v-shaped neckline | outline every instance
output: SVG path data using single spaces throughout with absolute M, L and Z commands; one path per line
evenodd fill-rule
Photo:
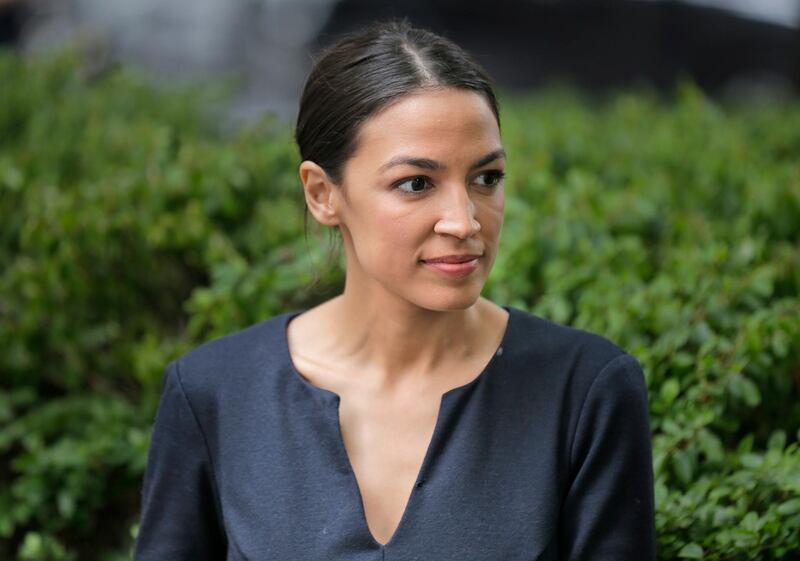
M 338 436 L 337 451 L 346 468 L 360 505 L 360 523 L 366 535 L 378 550 L 384 550 L 394 544 L 412 510 L 414 499 L 425 478 L 431 454 L 439 438 L 445 410 L 445 403 L 452 396 L 458 395 L 477 385 L 489 377 L 509 340 L 516 311 L 513 306 L 502 306 L 508 313 L 507 323 L 500 344 L 478 375 L 468 382 L 444 392 L 441 396 L 433 432 L 427 446 L 410 494 L 406 501 L 401 517 L 388 541 L 384 543 L 379 542 L 371 532 L 367 519 L 361 489 L 346 448 L 341 430 L 340 410 L 341 396 L 336 392 L 314 385 L 299 372 L 292 359 L 288 341 L 288 324 L 295 317 L 301 314 L 306 310 L 294 310 L 283 314 L 282 329 L 282 348 L 293 378 L 300 383 L 315 397 L 332 409 L 336 432 Z

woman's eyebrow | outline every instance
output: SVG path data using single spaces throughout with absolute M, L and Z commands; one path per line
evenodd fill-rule
M 393 167 L 400 165 L 409 165 L 431 170 L 444 170 L 448 167 L 441 163 L 431 159 L 406 156 L 399 156 L 392 159 L 388 162 L 384 164 L 379 168 L 379 172 L 383 172 Z M 479 159 L 470 166 L 471 170 L 485 165 L 497 159 L 508 157 L 503 149 L 498 149 L 487 154 Z

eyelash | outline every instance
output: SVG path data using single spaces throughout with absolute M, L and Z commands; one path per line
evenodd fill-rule
M 404 179 L 394 184 L 392 189 L 399 191 L 406 196 L 416 196 L 424 194 L 427 190 L 421 191 L 409 191 L 401 189 L 400 186 L 416 179 L 423 179 L 428 183 L 430 183 L 430 178 L 423 175 L 418 175 Z M 488 170 L 478 175 L 478 177 L 489 175 L 494 178 L 494 182 L 486 185 L 480 185 L 483 187 L 487 187 L 494 189 L 505 178 L 505 172 L 500 170 Z

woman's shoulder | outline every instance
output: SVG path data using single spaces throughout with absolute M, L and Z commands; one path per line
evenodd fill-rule
M 294 312 L 289 311 L 278 314 L 259 322 L 220 336 L 215 337 L 201 343 L 174 360 L 180 381 L 188 393 L 203 393 L 216 390 L 221 383 L 228 387 L 251 384 L 253 375 L 261 375 L 272 367 L 279 367 L 287 359 L 282 351 L 284 327 L 288 316 Z
M 520 308 L 510 307 L 515 320 L 514 331 L 509 333 L 516 351 L 526 355 L 530 358 L 544 358 L 560 356 L 569 356 L 583 362 L 604 363 L 626 352 L 622 347 L 604 335 L 573 326 L 562 324 Z
M 641 388 L 645 379 L 639 361 L 614 341 L 602 334 L 572 326 L 564 325 L 519 308 L 514 308 L 514 330 L 509 332 L 509 339 L 505 351 L 510 353 L 511 362 L 516 370 L 522 373 L 522 380 L 533 383 L 541 389 L 543 379 L 577 396 L 585 395 L 589 388 L 601 375 L 615 380 L 621 384 L 632 385 Z

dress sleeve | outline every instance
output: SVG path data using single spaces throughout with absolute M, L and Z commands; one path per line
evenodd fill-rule
M 560 524 L 560 550 L 564 561 L 655 561 L 655 524 L 652 455 L 647 392 L 642 368 L 635 358 L 623 353 L 610 361 L 596 377 L 589 388 L 579 415 L 570 453 L 571 466 L 570 483 L 562 509 Z
M 226 541 L 220 520 L 212 468 L 205 439 L 180 380 L 177 361 L 173 361 L 166 368 L 144 475 L 140 523 L 134 549 L 134 561 L 218 561 L 225 558 Z

